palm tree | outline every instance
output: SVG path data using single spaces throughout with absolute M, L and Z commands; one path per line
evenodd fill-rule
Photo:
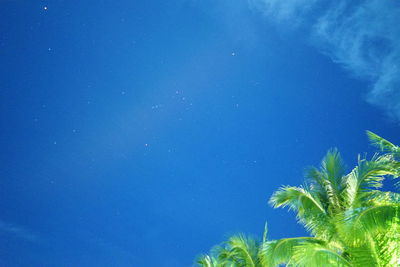
M 257 242 L 242 235 L 234 236 L 222 245 L 214 249 L 211 256 L 205 255 L 199 258 L 198 262 L 201 266 L 214 267 L 226 266 L 269 267 L 284 265 L 290 267 L 309 267 L 332 266 L 345 267 L 400 266 L 400 194 L 392 192 L 383 192 L 379 190 L 385 177 L 399 177 L 400 164 L 397 160 L 400 156 L 400 148 L 386 140 L 371 132 L 367 132 L 369 138 L 373 144 L 381 149 L 383 153 L 375 156 L 368 160 L 359 156 L 357 165 L 350 173 L 346 174 L 343 161 L 338 151 L 334 149 L 328 151 L 319 168 L 311 167 L 306 173 L 306 179 L 303 186 L 296 187 L 290 186 L 284 186 L 274 193 L 270 200 L 273 207 L 286 207 L 296 212 L 298 222 L 304 226 L 311 236 L 280 239 L 280 240 L 267 241 L 265 232 L 262 242 Z
M 201 266 L 208 267 L 234 267 L 238 266 L 255 267 L 264 267 L 263 262 L 264 262 L 262 250 L 263 246 L 267 243 L 267 225 L 266 223 L 263 236 L 263 240 L 260 242 L 254 238 L 248 237 L 242 234 L 235 235 L 231 237 L 227 241 L 220 245 L 213 248 L 210 255 L 201 255 L 197 260 L 197 264 Z
M 265 266 L 277 266 L 282 263 L 291 266 L 372 266 L 400 266 L 400 201 L 399 194 L 379 191 L 386 176 L 398 177 L 399 164 L 391 151 L 400 151 L 396 146 L 369 132 L 369 137 L 373 136 L 376 144 L 383 145 L 390 152 L 382 155 L 375 155 L 370 161 L 359 157 L 357 166 L 348 174 L 344 175 L 344 165 L 339 153 L 334 149 L 329 151 L 322 161 L 320 169 L 311 168 L 307 171 L 305 185 L 298 187 L 287 186 L 275 191 L 269 202 L 275 207 L 288 207 L 296 212 L 298 221 L 308 230 L 312 237 L 303 237 L 282 239 L 269 242 L 263 249 L 266 259 Z

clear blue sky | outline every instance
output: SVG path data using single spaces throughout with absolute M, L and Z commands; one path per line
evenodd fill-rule
M 39 1 L 5 0 L 0 2 L 0 264 L 8 267 L 39 266 L 135 266 L 183 267 L 191 265 L 194 258 L 231 234 L 239 232 L 260 235 L 267 219 L 272 239 L 304 234 L 293 215 L 283 210 L 274 210 L 267 205 L 268 197 L 281 185 L 299 185 L 305 166 L 317 165 L 329 147 L 338 147 L 350 167 L 355 163 L 357 153 L 370 151 L 364 130 L 371 130 L 400 144 L 398 121 L 397 61 L 400 49 L 393 45 L 400 37 L 397 31 L 384 26 L 398 19 L 399 5 L 394 5 L 385 21 L 377 15 L 369 35 L 360 35 L 363 29 L 348 21 L 353 28 L 337 29 L 339 22 L 329 24 L 332 14 L 326 13 L 326 0 L 303 15 L 295 4 L 282 7 L 274 0 L 240 1 L 159 1 L 110 1 Z M 356 1 L 349 11 L 357 22 L 363 20 L 350 11 L 366 3 L 373 6 L 377 1 Z M 341 42 L 343 36 L 354 36 L 348 43 Z

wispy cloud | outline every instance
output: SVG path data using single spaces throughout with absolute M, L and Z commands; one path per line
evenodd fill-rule
M 339 63 L 357 77 L 371 82 L 371 87 L 367 95 L 367 101 L 382 108 L 392 117 L 400 121 L 400 26 L 400 2 L 393 0 L 357 0 L 353 1 L 343 0 L 332 1 L 321 0 L 249 0 L 252 6 L 257 8 L 270 18 L 277 22 L 282 23 L 288 22 L 292 25 L 300 25 L 308 30 L 309 36 L 318 49 L 332 58 L 333 61 Z
M 29 230 L 23 227 L 13 224 L 5 222 L 1 220 L 0 221 L 0 233 L 10 235 L 16 238 L 32 242 L 34 242 L 38 241 L 38 236 Z

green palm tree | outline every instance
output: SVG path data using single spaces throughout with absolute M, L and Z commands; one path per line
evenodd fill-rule
M 357 166 L 348 174 L 344 175 L 344 164 L 337 150 L 330 150 L 324 158 L 319 169 L 311 168 L 307 171 L 305 184 L 300 187 L 285 186 L 280 189 L 271 196 L 270 203 L 275 207 L 288 207 L 296 212 L 298 220 L 310 233 L 312 237 L 303 237 L 282 239 L 269 242 L 264 249 L 266 256 L 266 266 L 277 266 L 282 263 L 291 266 L 364 266 L 400 266 L 400 240 L 399 231 L 400 205 L 398 193 L 379 191 L 386 176 L 397 177 L 399 168 L 393 153 L 386 153 L 382 155 L 375 155 L 370 161 L 359 157 Z M 397 146 L 379 139 L 379 144 L 390 145 L 391 151 L 400 151 Z M 369 132 L 368 136 L 372 136 L 377 140 L 378 136 Z
M 295 212 L 299 223 L 305 226 L 306 230 L 310 233 L 310 237 L 299 237 L 268 241 L 266 237 L 266 230 L 262 242 L 257 242 L 242 235 L 233 236 L 226 242 L 212 251 L 211 256 L 205 255 L 199 258 L 198 262 L 199 266 L 216 267 L 224 266 L 259 267 L 270 267 L 284 265 L 290 267 L 318 267 L 322 266 L 349 267 L 379 267 L 400 266 L 400 197 L 398 193 L 380 191 L 383 181 L 387 177 L 399 177 L 400 164 L 397 160 L 400 156 L 400 148 L 386 140 L 371 132 L 367 132 L 372 144 L 380 148 L 383 154 L 373 156 L 370 160 L 359 157 L 357 165 L 350 173 L 346 174 L 343 161 L 338 151 L 334 149 L 328 151 L 319 168 L 312 167 L 307 170 L 305 183 L 300 187 L 284 186 L 274 193 L 270 200 L 273 207 L 287 207 Z
M 266 223 L 263 236 L 263 240 L 260 242 L 254 238 L 248 237 L 242 234 L 235 235 L 231 237 L 227 241 L 220 245 L 213 248 L 210 255 L 201 255 L 197 260 L 197 264 L 201 266 L 208 267 L 235 267 L 239 266 L 254 267 L 264 267 L 263 262 L 264 262 L 262 250 L 263 246 L 267 243 L 267 225 Z

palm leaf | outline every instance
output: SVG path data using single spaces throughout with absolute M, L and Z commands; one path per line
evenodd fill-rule
M 302 187 L 298 187 L 284 186 L 275 192 L 270 199 L 269 203 L 275 208 L 280 207 L 284 207 L 288 206 L 289 210 L 293 210 L 297 212 L 298 216 L 302 217 L 306 212 L 310 212 L 326 214 L 326 212 L 322 204 L 319 199 L 313 196 L 312 192 Z
M 321 163 L 321 166 L 319 170 L 314 167 L 309 168 L 306 173 L 306 182 L 311 191 L 315 192 L 320 200 L 327 205 L 326 209 L 327 209 L 331 212 L 339 212 L 340 208 L 340 201 L 339 197 L 342 189 L 342 178 L 344 174 L 345 166 L 340 154 L 337 149 L 332 149 L 327 152 Z
M 322 266 L 327 267 L 348 267 L 352 266 L 349 261 L 342 256 L 342 252 L 341 248 L 336 247 L 332 246 L 325 242 L 305 242 L 295 247 L 294 253 L 291 259 L 291 264 L 295 266 L 302 267 L 318 267 Z
M 400 156 L 400 148 L 389 141 L 370 131 L 367 131 L 367 135 L 372 145 L 376 146 L 377 147 L 382 151 L 384 152 L 388 152 L 392 154 L 397 157 Z
M 400 226 L 400 204 L 395 204 L 390 204 L 378 206 L 374 206 L 367 208 L 361 208 L 349 211 L 345 220 L 346 224 L 351 227 L 350 232 L 358 233 L 354 235 L 358 237 L 373 234 L 379 232 L 383 232 L 388 231 L 392 227 L 396 227 Z
M 279 207 L 289 207 L 289 210 L 294 210 L 297 214 L 297 218 L 300 223 L 304 225 L 307 230 L 315 236 L 322 237 L 331 235 L 334 226 L 331 223 L 331 218 L 322 204 L 316 193 L 309 189 L 301 187 L 293 187 L 287 186 L 281 188 L 273 194 L 269 201 L 272 206 L 276 208 Z
M 230 237 L 227 243 L 227 248 L 232 252 L 231 258 L 242 266 L 251 267 L 255 267 L 257 262 L 258 248 L 258 244 L 255 239 L 249 238 L 243 235 L 237 235 Z
M 208 255 L 202 255 L 197 258 L 196 263 L 199 265 L 197 266 L 210 267 L 215 267 L 219 266 L 216 259 Z
M 310 259 L 302 259 L 310 256 L 307 254 L 312 254 L 310 258 L 314 258 L 317 255 L 321 255 L 323 249 L 328 251 L 334 252 L 335 256 L 336 257 L 340 258 L 340 255 L 333 251 L 332 249 L 328 248 L 327 243 L 323 240 L 311 237 L 297 237 L 295 238 L 287 238 L 268 242 L 261 250 L 265 256 L 266 262 L 264 262 L 264 266 L 270 267 L 274 267 L 282 264 L 286 264 L 292 266 L 328 266 L 323 264 L 325 263 L 327 264 L 331 261 L 324 261 L 320 260 L 318 265 L 302 265 L 306 264 L 306 260 L 312 260 Z M 314 249 L 318 248 L 319 252 Z M 314 248 L 313 252 L 310 252 L 313 250 L 310 248 Z M 334 266 L 340 266 L 339 264 Z
M 393 204 L 400 204 L 400 193 L 392 192 L 388 191 L 372 190 L 371 193 L 372 198 L 371 201 L 372 202 L 371 206 L 373 205 L 377 206 L 378 204 L 379 206 Z
M 394 170 L 392 165 L 393 161 L 391 157 L 386 155 L 381 156 L 375 156 L 369 161 L 359 157 L 358 164 L 343 180 L 344 186 L 343 184 L 344 189 L 342 193 L 343 205 L 347 208 L 357 207 L 361 205 L 371 197 L 371 189 L 382 187 L 384 178 L 387 175 L 396 175 L 397 170 Z

